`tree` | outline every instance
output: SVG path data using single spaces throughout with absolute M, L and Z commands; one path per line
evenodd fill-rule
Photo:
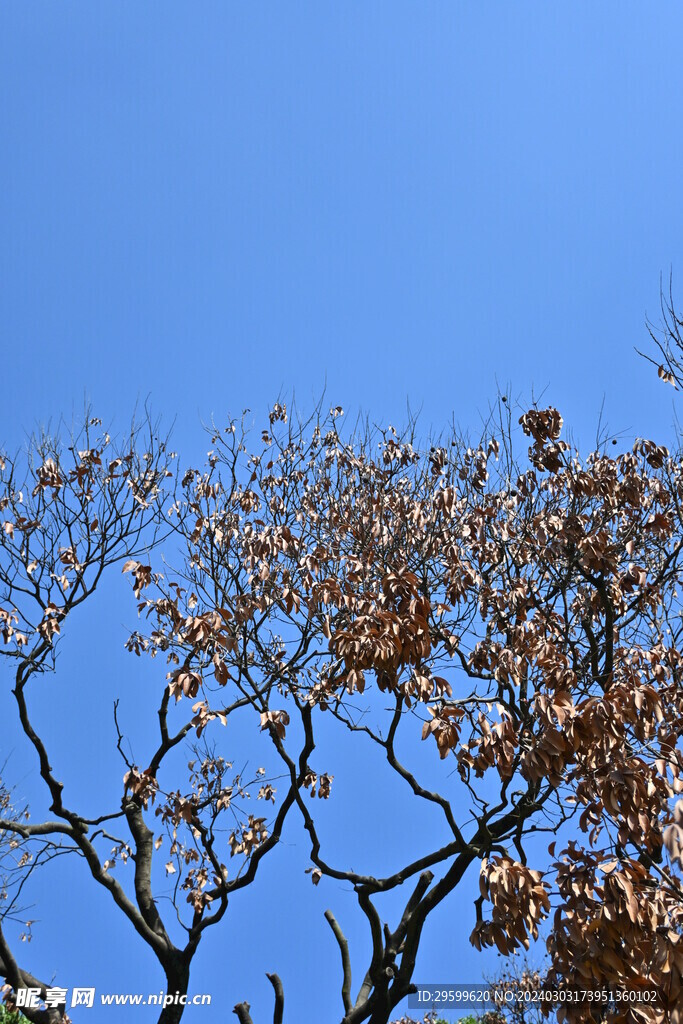
M 299 815 L 310 842 L 310 879 L 323 892 L 328 878 L 350 884 L 367 929 L 367 968 L 354 989 L 348 940 L 332 909 L 324 911 L 341 963 L 341 1005 L 328 1016 L 345 1024 L 385 1024 L 412 990 L 421 937 L 431 914 L 472 873 L 480 872 L 471 940 L 478 949 L 494 945 L 505 957 L 530 944 L 546 921 L 551 984 L 642 990 L 655 1004 L 615 1004 L 613 1021 L 677 1020 L 683 960 L 681 880 L 675 801 L 681 782 L 683 707 L 680 603 L 683 476 L 682 458 L 647 440 L 613 457 L 604 443 L 584 458 L 561 436 L 562 420 L 556 409 L 529 409 L 519 419 L 527 450 L 518 454 L 517 428 L 504 396 L 480 441 L 471 444 L 453 432 L 422 448 L 413 423 L 404 432 L 361 425 L 345 434 L 339 408 L 306 422 L 291 420 L 279 402 L 255 445 L 240 422 L 213 431 L 207 466 L 182 472 L 170 498 L 162 496 L 170 453 L 152 437 L 138 456 L 136 433 L 116 459 L 105 453 L 112 439 L 72 446 L 71 465 L 53 442 L 38 445 L 28 463 L 28 483 L 20 485 L 17 466 L 3 470 L 2 627 L 20 726 L 35 751 L 55 819 L 27 825 L 5 816 L 0 825 L 28 849 L 37 842 L 73 848 L 160 961 L 170 993 L 186 993 L 192 960 L 206 931 L 223 920 L 230 894 L 255 882 L 262 858 L 276 851 L 291 814 Z M 130 651 L 163 662 L 155 739 L 146 764 L 125 763 L 121 806 L 86 820 L 68 803 L 28 711 L 27 688 L 35 673 L 53 668 L 58 631 L 106 570 L 120 560 L 131 579 L 142 623 L 126 642 Z M 443 824 L 418 858 L 387 872 L 379 848 L 362 872 L 342 862 L 324 838 L 310 795 L 334 802 L 333 776 L 325 769 L 325 740 L 332 728 L 381 752 L 386 768 L 406 789 L 405 819 L 415 800 L 433 808 Z M 175 941 L 154 900 L 156 850 L 166 832 L 184 943 Z M 233 730 L 250 736 L 263 766 L 247 779 L 230 773 L 229 750 L 218 752 L 227 719 Z M 421 781 L 413 746 L 421 739 L 438 755 L 439 785 Z M 194 745 L 189 774 L 178 784 L 169 753 L 184 742 Z M 0 970 L 15 990 L 25 976 L 2 939 Z M 384 893 L 404 893 L 400 914 L 384 923 L 377 906 Z M 134 862 L 132 885 L 114 880 L 113 863 L 119 856 Z M 571 1022 L 594 1020 L 588 1003 L 569 1003 L 562 1011 Z M 274 1022 L 283 1021 L 285 992 L 273 973 Z M 117 828 L 126 831 L 106 860 L 100 850 Z M 180 1020 L 182 1005 L 164 1008 L 160 1022 Z M 240 1024 L 252 1022 L 247 1001 L 234 1007 Z M 250 813 L 247 798 L 252 790 L 265 811 Z M 171 706 L 184 725 L 170 732 Z

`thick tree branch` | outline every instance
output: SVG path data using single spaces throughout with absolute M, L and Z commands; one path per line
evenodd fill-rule
M 341 992 L 344 1010 L 347 1014 L 352 1010 L 351 993 L 352 978 L 351 973 L 351 965 L 347 940 L 332 911 L 328 909 L 325 912 L 325 917 L 332 930 L 340 950 L 342 965 L 343 976 Z
M 159 914 L 153 897 L 151 873 L 152 867 L 154 835 L 145 823 L 140 805 L 133 797 L 125 797 L 123 805 L 124 812 L 135 844 L 134 858 L 135 866 L 134 883 L 137 903 L 142 917 L 146 924 L 164 943 L 168 949 L 172 949 L 172 944 Z
M 250 1012 L 250 1004 L 245 1001 L 234 1006 L 233 1012 L 238 1018 L 239 1024 L 254 1024 Z
M 277 973 L 267 973 L 266 976 L 270 982 L 274 989 L 275 1001 L 273 1017 L 273 1024 L 283 1024 L 284 1004 L 284 992 L 282 982 Z

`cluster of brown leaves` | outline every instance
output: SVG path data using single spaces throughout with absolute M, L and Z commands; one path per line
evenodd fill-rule
M 257 818 L 250 814 L 247 823 L 238 830 L 231 833 L 228 839 L 231 855 L 243 854 L 247 857 L 251 856 L 252 852 L 268 838 L 265 818 Z
M 158 782 L 152 771 L 148 768 L 141 772 L 135 765 L 124 775 L 124 790 L 129 791 L 140 801 L 143 807 L 147 808 L 148 804 L 154 802 L 158 788 Z
M 557 869 L 557 888 L 563 901 L 557 911 L 549 942 L 552 964 L 549 982 L 571 984 L 584 989 L 605 987 L 633 991 L 655 989 L 657 997 L 656 1002 L 622 1007 L 612 1019 L 633 1022 L 674 1022 L 683 997 L 681 978 L 683 974 L 683 905 L 679 887 L 672 883 L 668 872 L 652 873 L 640 861 L 628 858 L 601 861 L 590 851 L 579 850 L 572 841 Z M 585 1007 L 573 1009 L 567 1020 L 590 1020 L 589 1011 Z
M 521 946 L 529 949 L 529 935 L 536 939 L 538 935 L 538 925 L 547 915 L 550 909 L 549 888 L 539 871 L 532 870 L 506 856 L 495 856 L 489 860 L 485 859 L 482 863 L 480 878 L 480 891 L 483 898 L 493 904 L 491 921 L 478 923 L 470 939 L 477 949 L 494 944 L 502 955 L 509 955 Z
M 309 767 L 307 767 L 303 782 L 303 786 L 309 789 L 311 798 L 315 797 L 317 791 L 317 796 L 322 799 L 328 799 L 331 792 L 331 787 L 334 776 L 330 774 L 326 773 L 319 775 Z

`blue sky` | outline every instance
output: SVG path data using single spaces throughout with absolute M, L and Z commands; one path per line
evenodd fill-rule
M 632 349 L 647 346 L 645 317 L 658 318 L 660 272 L 683 283 L 681 6 L 673 3 L 404 2 L 179 3 L 175 0 L 15 3 L 0 12 L 0 225 L 0 341 L 3 375 L 0 438 L 11 449 L 33 425 L 81 408 L 86 394 L 104 419 L 127 418 L 136 401 L 147 399 L 175 428 L 175 446 L 187 461 L 198 461 L 205 446 L 199 422 L 250 408 L 261 414 L 281 392 L 309 406 L 325 386 L 331 403 L 395 422 L 419 408 L 426 431 L 455 420 L 475 431 L 499 384 L 522 398 L 544 392 L 586 444 L 592 441 L 600 407 L 614 432 L 670 439 L 674 398 Z M 308 881 L 289 881 L 286 856 L 265 866 L 263 894 L 250 893 L 200 955 L 192 988 L 252 1001 L 256 1021 L 271 1001 L 263 970 L 279 969 L 286 977 L 289 1020 L 312 1020 L 311 1009 L 338 1000 L 337 951 L 323 923 L 307 933 L 307 916 L 348 898 L 332 891 L 317 901 Z M 68 871 L 54 912 L 45 914 L 30 950 L 33 970 L 107 987 L 156 990 L 159 974 L 99 895 L 91 903 L 107 926 L 96 942 L 80 921 L 83 908 Z M 106 703 L 93 688 L 93 673 L 118 681 L 132 702 L 153 671 L 121 653 L 117 636 L 103 666 L 86 616 L 64 645 L 63 670 L 71 680 L 67 708 L 54 702 L 49 720 L 80 712 L 84 701 L 106 716 Z M 469 898 L 440 913 L 425 946 L 419 980 L 471 980 L 480 963 L 469 949 Z M 96 755 L 108 765 L 99 737 L 79 732 L 79 755 L 63 765 L 67 777 Z M 118 942 L 131 953 L 123 980 L 107 947 Z M 110 592 L 124 622 L 131 612 L 127 593 Z M 295 964 L 303 946 L 311 977 L 303 979 Z M 226 1019 L 222 1011 L 196 1010 L 191 1019 Z M 299 946 L 282 940 L 293 920 Z M 237 979 L 214 980 L 232 963 Z

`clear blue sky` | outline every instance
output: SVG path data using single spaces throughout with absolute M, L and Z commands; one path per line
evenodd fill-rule
M 282 391 L 306 407 L 326 385 L 331 402 L 394 421 L 420 407 L 426 429 L 456 420 L 475 429 L 499 383 L 517 395 L 545 392 L 582 439 L 591 442 L 602 398 L 612 430 L 669 439 L 673 396 L 632 350 L 647 343 L 644 318 L 658 316 L 659 275 L 672 269 L 683 299 L 683 135 L 681 131 L 683 11 L 678 3 L 593 2 L 372 2 L 204 3 L 13 0 L 0 11 L 0 344 L 3 378 L 0 438 L 11 449 L 34 424 L 81 406 L 86 393 L 104 418 L 128 415 L 136 400 L 149 397 L 155 410 L 176 421 L 175 445 L 187 460 L 203 452 L 199 421 L 249 407 L 260 412 Z M 264 895 L 247 894 L 200 955 L 192 987 L 230 1001 L 249 997 L 259 1024 L 271 999 L 262 971 L 278 969 L 286 979 L 289 1021 L 328 1020 L 323 1008 L 338 999 L 337 951 L 321 919 L 323 907 L 353 902 L 332 889 L 319 898 L 272 864 L 264 873 Z M 101 938 L 94 940 L 68 871 L 56 913 L 45 913 L 29 951 L 35 973 L 57 970 L 63 983 L 155 990 L 159 974 L 115 915 L 109 924 L 104 896 L 94 898 Z M 152 670 L 121 655 L 118 635 L 104 667 L 94 645 L 79 655 L 76 635 L 63 649 L 71 715 L 85 699 L 108 715 L 92 678 L 119 674 L 129 695 L 151 683 Z M 475 980 L 479 964 L 467 944 L 469 900 L 439 916 L 420 963 L 420 981 Z M 80 736 L 62 773 L 72 779 L 105 740 Z M 298 939 L 311 974 L 304 982 L 294 966 L 300 950 L 282 940 L 290 920 L 299 928 L 298 899 L 304 902 Z M 130 967 L 120 975 L 107 944 L 125 941 Z M 187 1014 L 190 1020 L 229 1020 L 223 1008 Z M 253 954 L 254 936 L 266 929 L 262 956 Z M 319 921 L 314 932 L 303 929 L 309 911 Z M 272 925 L 271 906 L 289 919 Z

